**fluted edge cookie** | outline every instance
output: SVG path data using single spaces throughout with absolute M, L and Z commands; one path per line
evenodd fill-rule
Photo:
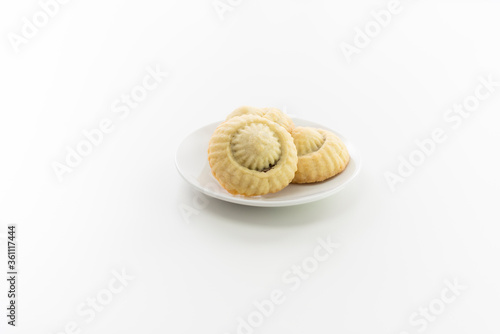
M 311 183 L 323 181 L 332 177 L 342 172 L 349 163 L 350 157 L 345 145 L 339 137 L 329 131 L 307 127 L 296 127 L 292 132 L 292 136 L 298 152 L 298 158 L 297 171 L 291 183 Z
M 263 108 L 259 108 L 248 106 L 243 106 L 236 109 L 231 113 L 227 116 L 226 120 L 230 119 L 237 116 L 248 115 L 255 115 L 263 117 L 275 122 L 279 124 L 285 128 L 290 134 L 295 126 L 291 118 L 287 115 L 277 108 L 267 107 Z
M 227 116 L 226 121 L 234 117 L 246 115 L 251 115 L 264 116 L 264 112 L 262 108 L 260 108 L 249 106 L 243 106 L 236 109 Z
M 219 125 L 210 139 L 208 151 L 208 158 L 212 173 L 221 185 L 230 193 L 248 196 L 263 195 L 276 192 L 286 187 L 294 178 L 297 167 L 297 151 L 291 135 L 280 125 L 263 117 L 255 115 L 243 115 L 233 117 Z

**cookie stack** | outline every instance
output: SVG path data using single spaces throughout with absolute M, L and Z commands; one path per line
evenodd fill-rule
M 219 125 L 210 139 L 208 151 L 208 158 L 212 173 L 221 185 L 231 194 L 249 196 L 255 196 L 278 192 L 291 183 L 312 183 L 326 180 L 342 172 L 346 167 L 349 161 L 349 155 L 346 146 L 336 135 L 329 131 L 307 127 L 296 127 L 290 117 L 275 108 L 259 108 L 244 106 L 235 110 L 227 117 L 226 121 Z

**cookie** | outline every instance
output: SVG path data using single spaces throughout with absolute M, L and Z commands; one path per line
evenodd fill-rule
M 236 108 L 231 114 L 230 113 L 226 119 L 227 120 L 237 116 L 248 115 L 255 115 L 263 117 L 273 121 L 279 124 L 284 127 L 287 131 L 291 133 L 291 132 L 295 126 L 291 118 L 284 113 L 280 110 L 276 108 L 259 108 L 247 106 Z
M 297 171 L 291 183 L 311 183 L 323 181 L 336 175 L 343 171 L 346 167 L 350 159 L 349 154 L 345 145 L 336 135 L 331 132 L 325 130 L 308 127 L 296 127 L 292 132 L 292 136 L 297 150 L 298 158 Z
M 281 125 L 261 116 L 245 114 L 245 115 L 232 117 L 218 126 L 210 140 L 208 151 L 208 158 L 212 173 L 221 185 L 232 194 L 251 196 L 263 195 L 276 192 L 286 187 L 294 178 L 297 167 L 297 151 L 291 135 Z
M 265 112 L 263 117 L 267 118 L 283 126 L 287 131 L 291 133 L 295 126 L 291 118 L 280 110 L 276 108 L 268 107 L 264 108 L 261 109 Z

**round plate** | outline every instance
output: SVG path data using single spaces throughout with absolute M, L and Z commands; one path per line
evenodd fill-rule
M 319 200 L 331 195 L 343 189 L 359 172 L 361 165 L 360 160 L 354 147 L 346 138 L 337 132 L 327 128 L 321 124 L 294 118 L 293 120 L 296 126 L 307 126 L 326 129 L 336 134 L 346 145 L 350 155 L 349 164 L 343 172 L 325 181 L 311 184 L 291 184 L 279 192 L 261 196 L 247 197 L 228 193 L 213 176 L 208 161 L 208 143 L 217 126 L 222 122 L 216 122 L 203 127 L 188 135 L 181 143 L 178 148 L 175 159 L 177 169 L 182 177 L 197 190 L 209 196 L 222 200 L 243 205 L 265 207 L 279 207 L 297 205 Z

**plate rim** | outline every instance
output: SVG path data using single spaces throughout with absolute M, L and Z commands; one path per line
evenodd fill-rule
M 319 193 L 310 195 L 304 198 L 300 198 L 281 201 L 273 201 L 257 200 L 261 196 L 252 197 L 252 199 L 246 198 L 242 195 L 222 194 L 217 193 L 191 182 L 188 177 L 184 174 L 179 165 L 179 154 L 180 148 L 186 140 L 202 129 L 212 127 L 216 127 L 224 121 L 219 121 L 207 124 L 188 133 L 180 142 L 177 146 L 174 159 L 175 165 L 178 172 L 181 176 L 189 185 L 205 195 L 227 202 L 241 205 L 257 207 L 284 207 L 305 204 L 317 201 L 328 197 L 342 190 L 351 182 L 356 178 L 360 171 L 362 166 L 362 161 L 355 147 L 347 138 L 337 131 L 325 126 L 321 125 L 321 127 L 339 136 L 348 148 L 352 159 L 352 152 L 356 158 L 356 168 L 351 176 L 343 183 L 334 189 L 323 191 Z M 296 117 L 292 117 L 293 121 L 309 123 L 319 125 L 318 123 Z

